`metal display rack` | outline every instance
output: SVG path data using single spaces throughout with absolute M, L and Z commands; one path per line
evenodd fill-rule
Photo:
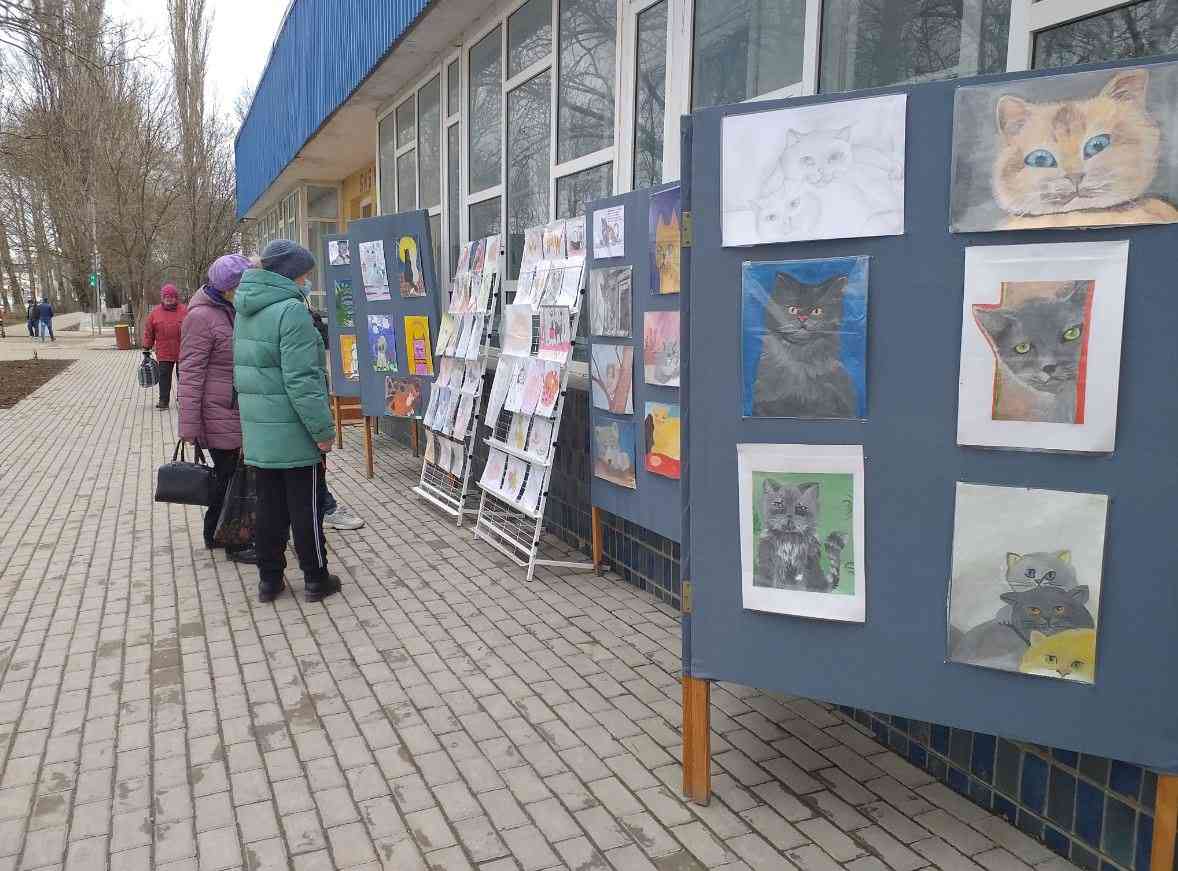
M 460 528 L 467 514 L 477 514 L 478 509 L 469 504 L 478 493 L 471 480 L 472 459 L 479 426 L 479 419 L 489 348 L 489 337 L 494 323 L 499 288 L 504 272 L 503 236 L 495 235 L 466 244 L 452 283 L 448 308 L 443 320 L 449 319 L 457 335 L 438 331 L 434 356 L 437 375 L 423 420 L 428 432 L 420 480 L 413 492 L 456 519 Z M 476 326 L 478 316 L 484 318 L 474 357 L 469 356 L 475 336 L 469 336 L 463 357 L 456 354 L 463 326 L 468 323 Z M 455 417 L 461 401 L 471 402 L 472 410 L 461 433 L 454 432 Z M 468 363 L 475 363 L 480 373 L 471 391 L 466 391 L 465 372 Z M 487 302 L 478 307 L 480 285 L 489 273 L 492 277 Z M 457 371 L 458 387 L 443 383 L 443 361 L 448 371 Z M 482 267 L 478 272 L 469 268 L 478 245 L 482 247 Z M 445 407 L 446 398 L 454 392 L 459 397 L 453 407 Z
M 490 450 L 487 466 L 478 484 L 482 492 L 474 534 L 527 570 L 526 580 L 531 581 L 537 565 L 591 569 L 593 562 L 540 559 L 538 552 L 543 528 L 550 476 L 568 388 L 569 369 L 585 293 L 586 263 L 583 252 L 570 258 L 548 259 L 536 263 L 534 271 L 522 268 L 516 303 L 530 302 L 532 306 L 530 350 L 526 356 L 501 351 L 496 376 L 510 381 L 520 362 L 542 360 L 559 366 L 559 390 L 550 416 L 505 410 L 504 402 L 495 409 L 488 408 L 487 424 L 491 431 L 485 442 Z M 543 287 L 563 287 L 569 270 L 577 270 L 575 296 L 561 299 L 559 307 L 567 309 L 569 321 L 569 348 L 562 358 L 541 355 L 540 309 L 548 304 L 549 292 Z M 526 464 L 524 478 L 510 491 L 504 491 L 512 462 Z M 496 451 L 502 455 L 505 466 L 496 476 Z M 562 228 L 560 245 L 563 256 L 564 232 Z M 536 228 L 528 233 L 541 232 L 547 228 Z M 490 395 L 495 399 L 497 384 Z M 539 444 L 533 443 L 538 432 Z

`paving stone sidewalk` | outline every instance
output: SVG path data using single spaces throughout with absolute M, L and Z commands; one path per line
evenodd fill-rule
M 721 684 L 713 692 L 714 801 L 705 808 L 681 800 L 678 616 L 615 578 L 541 568 L 535 581 L 411 495 L 419 466 L 405 450 L 381 439 L 375 481 L 364 480 L 356 436 L 330 459 L 329 482 L 338 499 L 369 522 L 360 532 L 328 533 L 330 556 L 345 593 L 313 606 L 290 594 L 269 606 L 255 602 L 256 573 L 203 550 L 197 510 L 153 504 L 154 470 L 175 444 L 175 415 L 154 410 L 155 396 L 135 386 L 136 354 L 78 348 L 79 362 L 0 418 L 0 870 L 46 868 L 184 871 L 361 869 L 694 871 L 700 868 L 875 871 L 1071 869 L 1047 849 L 933 781 L 826 706 Z

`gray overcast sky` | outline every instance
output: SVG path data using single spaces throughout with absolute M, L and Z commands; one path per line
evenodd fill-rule
M 209 51 L 208 95 L 222 111 L 227 112 L 243 87 L 255 87 L 264 67 L 268 53 L 287 6 L 288 0 L 206 0 L 212 21 Z M 144 34 L 154 34 L 149 50 L 163 66 L 168 63 L 167 8 L 166 0 L 108 0 L 107 10 L 116 19 L 139 22 Z

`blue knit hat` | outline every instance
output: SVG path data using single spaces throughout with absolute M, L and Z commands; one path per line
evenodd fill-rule
M 284 276 L 293 280 L 311 271 L 315 266 L 314 256 L 305 248 L 292 240 L 278 239 L 268 243 L 263 250 L 261 256 L 261 264 L 264 269 Z

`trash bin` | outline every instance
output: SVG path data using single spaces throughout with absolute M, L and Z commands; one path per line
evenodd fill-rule
M 132 347 L 129 325 L 122 323 L 114 324 L 114 329 L 117 349 L 122 350 L 130 350 Z

